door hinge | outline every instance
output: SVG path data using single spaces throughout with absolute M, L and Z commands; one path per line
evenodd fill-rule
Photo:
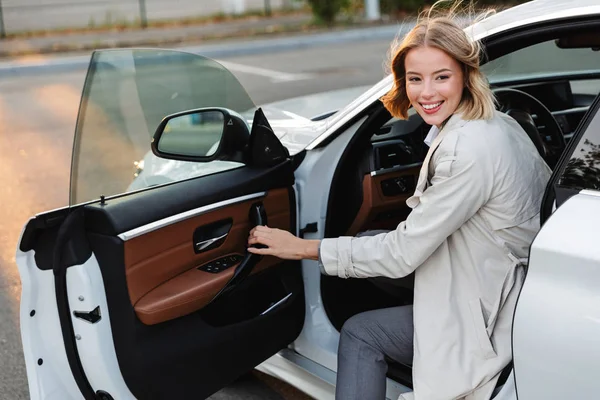
M 314 223 L 308 223 L 304 228 L 300 229 L 299 235 L 302 239 L 304 237 L 305 233 L 314 233 L 318 232 L 318 227 L 317 222 L 312 222 Z

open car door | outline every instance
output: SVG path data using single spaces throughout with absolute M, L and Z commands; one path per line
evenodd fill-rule
M 165 116 L 182 111 L 206 107 L 220 107 L 251 119 L 256 108 L 236 78 L 218 63 L 198 55 L 166 50 L 112 50 L 93 53 L 85 83 L 75 134 L 69 207 L 34 216 L 24 228 L 17 253 L 17 262 L 22 282 L 21 328 L 31 399 L 167 399 L 206 398 L 293 341 L 301 330 L 305 311 L 301 271 L 296 262 L 284 262 L 272 257 L 257 258 L 246 251 L 248 232 L 258 223 L 296 232 L 296 205 L 292 162 L 287 156 L 270 163 L 255 164 L 243 154 L 234 160 L 218 157 L 219 139 L 214 144 L 212 161 L 203 163 L 160 159 L 150 151 L 154 131 Z M 251 139 L 243 151 L 255 153 L 261 141 Z M 190 115 L 189 124 L 204 123 Z M 203 134 L 201 130 L 189 133 L 193 137 Z
M 514 381 L 509 383 L 515 385 L 519 400 L 554 399 L 596 399 L 600 390 L 600 382 L 597 377 L 600 366 L 600 298 L 598 294 L 598 283 L 600 279 L 600 255 L 598 244 L 600 227 L 600 95 L 598 95 L 579 125 L 549 183 L 542 209 L 543 226 L 531 246 L 528 271 L 515 311 L 513 331 Z M 548 382 L 561 382 L 557 385 L 549 385 Z

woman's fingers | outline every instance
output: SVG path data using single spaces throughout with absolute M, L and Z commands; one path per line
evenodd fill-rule
M 269 226 L 256 225 L 250 232 L 250 234 L 253 234 L 257 232 L 269 232 L 273 230 L 274 229 L 267 227 Z
M 249 245 L 258 244 L 263 244 L 269 246 L 271 242 L 270 238 L 265 237 L 261 237 L 253 236 L 255 237 L 251 237 L 248 239 L 248 243 Z
M 300 259 L 300 250 L 302 239 L 299 239 L 289 232 L 284 230 L 262 226 L 258 226 L 251 230 L 248 239 L 248 252 L 261 255 L 272 255 L 284 259 Z M 264 245 L 268 248 L 262 248 L 250 247 L 259 244 Z
M 268 248 L 261 248 L 249 247 L 248 250 L 249 253 L 261 255 L 273 255 L 272 250 Z

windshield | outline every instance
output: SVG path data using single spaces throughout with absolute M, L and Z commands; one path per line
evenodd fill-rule
M 143 160 L 153 157 L 150 147 L 152 137 L 161 120 L 166 116 L 180 111 L 205 107 L 222 107 L 251 116 L 255 106 L 245 90 L 234 76 L 219 63 L 196 54 L 167 50 L 134 50 L 129 49 L 93 52 L 85 83 L 76 127 L 71 175 L 70 205 L 76 204 L 129 191 L 135 178 L 143 167 Z M 222 168 L 233 167 L 224 164 Z

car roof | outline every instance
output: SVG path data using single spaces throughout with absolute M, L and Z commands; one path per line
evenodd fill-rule
M 522 26 L 542 22 L 589 15 L 600 15 L 600 0 L 535 0 L 498 12 L 464 29 L 472 37 L 478 40 L 496 33 Z M 388 92 L 393 82 L 391 73 L 343 109 L 329 118 L 327 131 L 305 147 L 310 150 L 317 146 L 330 135 L 332 131 L 347 123 L 348 114 L 355 114 L 357 108 L 364 108 Z
M 475 24 L 466 30 L 472 30 L 471 35 L 477 39 L 499 32 L 509 29 L 534 23 L 570 17 L 596 14 L 600 14 L 600 2 L 597 0 L 534 0 L 508 9 L 491 16 Z

